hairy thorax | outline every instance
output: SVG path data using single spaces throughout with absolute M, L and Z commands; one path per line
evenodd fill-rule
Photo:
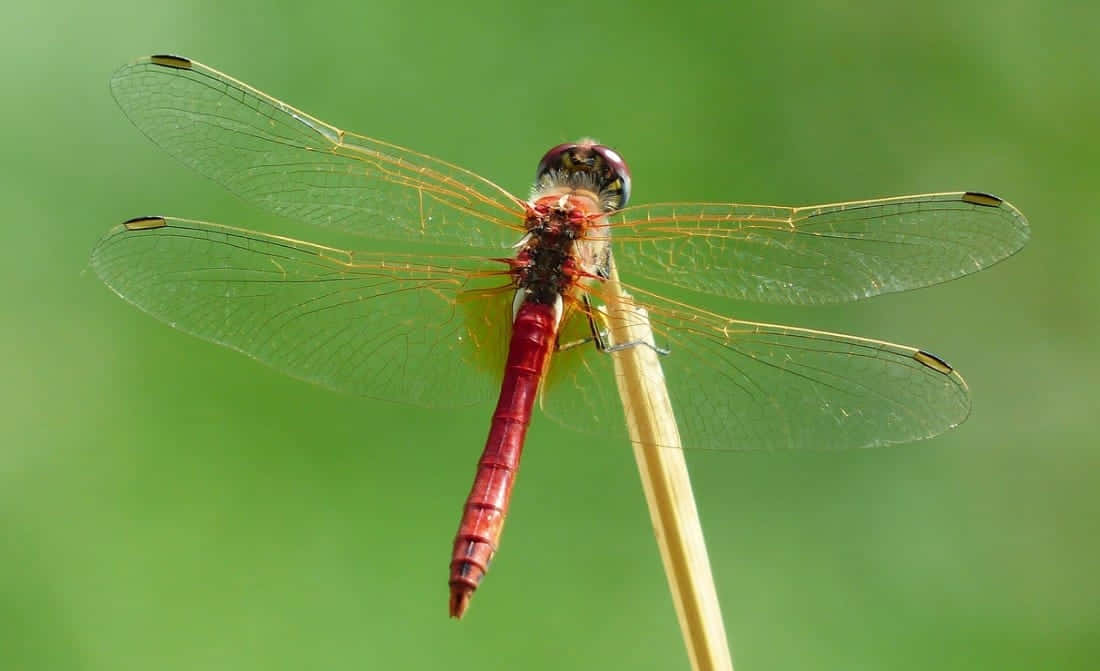
M 577 297 L 580 286 L 607 279 L 610 249 L 606 216 L 601 212 L 596 197 L 588 192 L 562 188 L 537 196 L 529 206 L 525 224 L 528 232 L 518 245 L 519 251 L 511 262 L 514 281 L 517 288 L 516 304 L 526 301 L 554 305 L 560 297 L 567 302 Z

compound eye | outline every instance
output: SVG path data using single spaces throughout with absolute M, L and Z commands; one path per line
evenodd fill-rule
M 572 169 L 573 163 L 572 156 L 574 151 L 578 149 L 580 145 L 576 143 L 564 143 L 556 146 L 547 151 L 540 161 L 537 168 L 535 180 L 537 184 L 547 173 L 564 169 Z
M 614 209 L 621 209 L 627 205 L 631 191 L 631 176 L 629 168 L 624 160 L 614 149 L 601 145 L 594 145 L 591 149 L 602 159 L 604 179 L 602 188 L 609 192 L 609 196 L 613 196 L 617 201 L 614 205 Z
M 535 181 L 536 185 L 559 182 L 573 185 L 586 183 L 600 192 L 601 201 L 607 210 L 619 209 L 625 206 L 629 199 L 631 187 L 631 178 L 629 169 L 622 157 L 611 148 L 588 141 L 577 143 L 563 143 L 552 148 L 544 155 L 537 168 Z

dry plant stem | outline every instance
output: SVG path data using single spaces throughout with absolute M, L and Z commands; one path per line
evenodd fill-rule
M 680 445 L 680 440 L 658 355 L 652 348 L 643 345 L 624 348 L 612 354 L 618 386 L 655 533 L 691 663 L 694 671 L 732 671 L 732 661 L 686 464 Z M 635 307 L 629 295 L 624 292 L 612 262 L 607 300 L 607 313 L 612 344 L 654 342 L 647 315 Z

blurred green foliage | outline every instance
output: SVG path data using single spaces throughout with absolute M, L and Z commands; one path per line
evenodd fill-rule
M 331 122 L 453 160 L 523 194 L 540 152 L 559 142 L 590 134 L 619 149 L 632 164 L 636 202 L 687 199 L 798 204 L 951 189 L 989 190 L 1016 204 L 1033 222 L 1033 243 L 1019 255 L 987 272 L 943 286 L 849 306 L 803 310 L 716 305 L 725 312 L 858 333 L 927 347 L 959 366 L 972 386 L 975 411 L 962 428 L 923 444 L 867 452 L 691 455 L 699 499 L 737 669 L 1087 669 L 1100 657 L 1097 410 L 1100 227 L 1095 216 L 1100 97 L 1100 4 L 929 2 L 884 6 L 804 2 L 744 8 L 728 3 L 525 3 L 319 2 L 19 4 L 8 8 L 3 29 L 3 277 L 0 481 L 0 669 L 85 671 L 136 669 L 667 669 L 688 667 L 628 446 L 621 434 L 592 441 L 536 419 L 499 558 L 463 622 L 446 619 L 446 567 L 450 542 L 487 425 L 488 411 L 426 413 L 334 394 L 280 376 L 241 356 L 175 332 L 118 300 L 86 269 L 89 250 L 106 228 L 133 215 L 166 213 L 279 232 L 287 229 L 173 161 L 128 124 L 106 90 L 111 71 L 144 53 L 177 52 L 207 62 Z

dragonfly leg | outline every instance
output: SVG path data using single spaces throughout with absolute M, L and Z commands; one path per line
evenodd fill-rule
M 600 350 L 605 353 L 611 353 L 620 351 L 637 346 L 643 346 L 648 347 L 654 351 L 657 355 L 664 356 L 671 353 L 671 349 L 657 346 L 654 344 L 644 341 L 633 341 L 606 347 L 607 348 Z
M 567 351 L 582 346 L 586 345 L 595 341 L 595 340 L 592 336 L 564 343 L 558 342 L 555 352 L 560 352 Z M 597 349 L 601 349 L 598 343 L 597 344 Z
M 607 350 L 607 333 L 599 328 L 595 319 L 595 312 L 588 294 L 583 294 L 581 299 L 584 305 L 584 311 L 587 318 L 590 329 L 590 336 L 566 343 L 558 343 L 557 347 L 557 351 L 561 352 L 591 343 L 595 343 L 597 350 L 603 352 Z
M 586 308 L 588 308 L 589 322 L 594 333 L 601 335 L 597 340 L 597 346 L 600 351 L 604 353 L 611 353 L 620 351 L 637 346 L 645 346 L 650 348 L 657 354 L 661 356 L 667 355 L 671 353 L 671 349 L 659 347 L 652 343 L 644 341 L 634 341 L 610 345 L 607 341 L 607 331 L 601 331 L 596 327 L 594 319 L 594 312 L 591 305 L 588 301 L 588 296 L 585 295 Z
M 613 345 L 609 344 L 607 331 L 600 328 L 596 321 L 596 309 L 592 306 L 589 294 L 584 294 L 582 298 L 591 333 L 588 337 L 566 343 L 559 343 L 556 350 L 560 352 L 591 343 L 595 343 L 597 350 L 602 353 L 612 353 L 640 345 L 648 347 L 661 356 L 671 354 L 670 348 L 662 348 L 648 342 L 640 341 L 629 342 Z

